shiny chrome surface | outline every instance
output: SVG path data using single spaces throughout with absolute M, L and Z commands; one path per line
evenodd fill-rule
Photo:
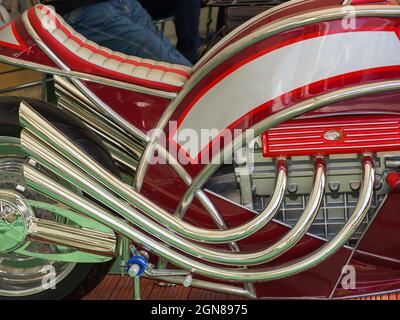
M 109 118 L 118 125 L 122 128 L 134 138 L 139 140 L 141 142 L 146 142 L 147 138 L 146 134 L 142 132 L 142 131 L 135 127 L 129 122 L 117 113 L 109 106 L 100 99 L 87 88 L 80 80 L 75 77 L 70 77 L 70 79 L 75 86 L 94 104 L 98 107 L 105 116 Z
M 210 282 L 197 279 L 192 279 L 191 287 L 193 287 L 225 293 L 232 294 L 248 298 L 256 298 L 255 294 L 245 289 L 242 289 L 238 287 L 224 284 L 217 284 Z M 176 276 L 172 275 L 168 276 L 151 276 L 146 273 L 144 276 L 151 279 L 176 284 L 183 285 L 184 281 L 185 281 L 186 277 L 182 276 Z
M 228 230 L 212 230 L 199 228 L 191 225 L 179 219 L 136 192 L 131 188 L 94 161 L 78 148 L 57 130 L 53 127 L 25 103 L 21 103 L 20 112 L 21 122 L 28 130 L 37 135 L 59 150 L 60 154 L 71 160 L 77 159 L 74 163 L 80 168 L 84 169 L 93 178 L 139 209 L 163 224 L 188 238 L 211 243 L 219 243 L 235 241 L 241 239 L 250 235 L 257 231 L 269 221 L 279 208 L 284 194 L 286 183 L 286 170 L 280 170 L 280 178 L 277 185 L 275 196 L 271 199 L 271 203 L 266 209 L 263 214 L 243 226 Z M 26 134 L 22 134 L 22 143 L 27 152 L 31 152 L 33 147 L 38 144 Z M 55 155 L 47 155 L 47 160 L 56 167 L 60 165 L 54 162 Z M 42 154 L 48 152 L 45 147 L 36 147 L 36 152 Z M 75 173 L 76 178 L 85 179 L 81 174 Z M 118 207 L 127 205 L 118 200 Z M 83 184 L 83 188 L 90 187 L 87 183 Z M 98 191 L 103 192 L 99 186 Z M 136 218 L 135 213 L 133 218 Z
M 0 189 L 0 254 L 2 253 L 11 252 L 17 249 L 23 245 L 30 231 L 31 220 L 34 216 L 32 211 L 22 200 L 19 194 L 11 190 L 6 190 Z
M 300 115 L 327 105 L 347 100 L 358 97 L 380 93 L 400 90 L 400 80 L 389 81 L 366 84 L 342 89 L 310 99 L 276 113 L 260 122 L 250 129 L 254 129 L 254 136 L 258 136 L 269 129 L 287 120 L 292 119 Z M 218 163 L 223 163 L 223 159 L 234 150 L 241 148 L 246 142 L 245 135 L 239 135 L 213 158 L 210 164 L 206 165 L 196 177 L 182 198 L 177 210 L 179 215 L 184 215 L 191 203 L 197 191 L 201 189 L 204 185 L 220 166 Z
M 83 229 L 62 224 L 53 221 L 49 221 L 41 219 L 32 220 L 30 227 L 29 238 L 31 239 L 53 244 L 58 244 L 81 251 L 110 257 L 114 257 L 116 246 L 116 240 L 115 235 L 88 229 Z
M 317 164 L 314 185 L 308 201 L 307 205 L 295 226 L 279 240 L 268 248 L 268 261 L 273 260 L 295 246 L 308 231 L 311 225 L 318 213 L 324 193 L 326 178 L 326 173 L 323 159 L 318 159 L 319 163 Z
M 25 27 L 29 34 L 34 40 L 41 50 L 43 50 L 56 65 L 60 67 L 60 70 L 54 74 L 65 75 L 72 77 L 76 77 L 82 79 L 89 79 L 95 82 L 101 83 L 112 86 L 118 87 L 151 95 L 172 99 L 176 97 L 176 93 L 167 92 L 135 85 L 125 82 L 109 79 L 85 73 L 75 72 L 73 71 L 60 60 L 60 58 L 55 55 L 45 43 L 38 35 L 30 23 L 27 10 L 22 15 L 22 19 Z
M 73 166 L 73 165 L 56 154 L 47 151 L 46 146 L 38 142 L 28 133 L 23 131 L 21 135 L 21 142 L 27 152 L 38 162 L 56 174 L 71 182 L 79 189 L 95 198 L 104 205 L 117 212 L 138 227 L 167 243 L 194 256 L 201 258 L 207 261 L 230 265 L 249 265 L 260 264 L 270 259 L 270 250 L 267 249 L 252 253 L 240 253 L 236 252 L 232 253 L 222 251 L 203 246 L 187 240 L 146 218 L 138 211 L 134 209 L 127 203 L 119 199 L 106 190 L 94 180 L 84 176 L 84 172 Z M 229 230 L 213 230 L 214 233 L 223 232 Z M 282 199 L 284 192 L 279 198 Z M 273 218 L 268 214 L 269 219 Z M 317 205 L 316 210 L 319 210 Z
M 200 68 L 195 71 L 190 79 L 186 82 L 184 87 L 177 97 L 169 106 L 157 124 L 156 129 L 162 130 L 166 126 L 168 121 L 176 109 L 181 103 L 189 92 L 211 71 L 226 60 L 242 50 L 256 43 L 281 32 L 310 24 L 347 17 L 349 13 L 346 7 L 340 6 L 338 7 L 321 10 L 311 11 L 303 14 L 280 19 L 272 23 L 268 24 L 236 42 L 226 48 Z M 399 6 L 393 5 L 358 5 L 351 8 L 351 14 L 357 17 L 367 17 L 372 16 L 395 17 L 400 15 L 400 10 Z M 137 173 L 143 180 L 144 175 L 141 171 L 147 171 L 149 160 L 148 158 L 142 157 L 139 165 L 139 169 Z M 136 185 L 139 191 L 143 181 L 137 178 Z M 149 143 L 146 148 L 154 148 L 153 144 Z M 151 140 L 157 140 L 157 136 L 153 136 Z M 153 154 L 154 150 L 145 153 L 147 154 Z M 199 189 L 196 184 L 195 190 Z
M 20 297 L 32 295 L 46 290 L 42 287 L 42 280 L 48 273 L 48 268 L 52 268 L 56 272 L 55 281 L 57 283 L 63 280 L 75 267 L 75 263 L 68 263 L 55 261 L 53 254 L 58 251 L 59 247 L 52 245 L 43 244 L 33 241 L 29 241 L 29 222 L 35 215 L 48 220 L 54 219 L 53 215 L 47 211 L 33 209 L 31 205 L 26 202 L 35 199 L 42 200 L 43 196 L 31 190 L 26 190 L 24 180 L 21 169 L 25 157 L 22 153 L 18 139 L 9 137 L 0 137 L 0 192 L 3 203 L 7 201 L 7 207 L 12 209 L 13 213 L 6 209 L 4 203 L 2 211 L 7 221 L 6 223 L 0 222 L 1 227 L 0 236 L 0 245 L 2 248 L 0 255 L 0 296 L 11 297 Z M 46 252 L 47 257 L 43 259 L 42 257 L 33 257 L 29 254 L 24 254 L 24 248 L 41 253 Z M 10 235 L 12 243 L 5 241 L 4 236 L 4 231 Z M 8 233 L 10 222 L 13 229 L 12 234 Z M 2 228 L 6 225 L 6 229 Z
M 254 44 L 279 33 L 299 27 L 320 22 L 341 19 L 347 17 L 349 13 L 349 7 L 338 6 L 333 8 L 311 11 L 297 15 L 283 18 L 268 24 L 256 30 L 250 34 L 226 47 L 197 71 L 192 76 L 185 85 L 185 87 L 178 97 L 178 101 L 197 84 L 206 74 L 224 61 L 233 56 L 242 50 Z M 358 5 L 351 8 L 351 13 L 358 17 L 398 17 L 400 14 L 400 9 L 398 5 Z
M 58 105 L 62 110 L 66 110 L 76 116 L 100 136 L 114 159 L 118 163 L 131 174 L 133 175 L 136 170 L 137 165 L 144 149 L 144 144 L 140 140 L 136 139 L 124 130 L 123 127 L 118 125 L 118 122 L 108 118 L 103 112 L 101 106 L 97 105 L 90 100 L 76 87 L 72 83 L 61 77 L 55 75 L 55 83 L 56 93 L 58 97 Z
M 362 181 L 359 201 L 355 210 L 346 224 L 337 236 L 331 241 L 326 243 L 310 255 L 288 264 L 276 266 L 272 268 L 247 270 L 221 268 L 205 264 L 187 257 L 157 241 L 144 235 L 131 226 L 125 221 L 108 212 L 104 209 L 64 188 L 33 168 L 25 165 L 24 172 L 29 185 L 33 188 L 51 197 L 68 205 L 102 223 L 130 239 L 139 245 L 143 245 L 162 257 L 179 267 L 195 272 L 208 277 L 233 281 L 243 281 L 247 282 L 268 281 L 289 276 L 308 269 L 314 266 L 327 258 L 333 254 L 345 244 L 351 235 L 358 227 L 364 218 L 368 210 L 372 198 L 374 186 L 374 170 L 369 154 L 363 158 L 363 181 Z
M 93 109 L 100 113 L 101 109 L 88 98 L 69 81 L 64 77 L 58 75 L 54 75 L 53 79 L 54 79 L 55 88 L 57 96 L 63 96 L 67 97 L 71 101 L 75 101 L 84 106 L 88 109 Z

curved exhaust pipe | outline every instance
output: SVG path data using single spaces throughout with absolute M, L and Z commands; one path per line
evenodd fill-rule
M 278 166 L 278 175 L 275 190 L 268 205 L 262 213 L 250 221 L 243 225 L 236 228 L 225 230 L 215 230 L 199 228 L 183 221 L 169 212 L 158 206 L 148 199 L 134 190 L 118 178 L 113 175 L 93 160 L 84 152 L 47 121 L 27 104 L 22 102 L 20 108 L 20 118 L 21 124 L 29 130 L 34 135 L 48 144 L 61 155 L 72 162 L 86 173 L 105 187 L 152 218 L 156 220 L 161 224 L 178 233 L 192 240 L 209 243 L 227 243 L 237 241 L 245 238 L 255 233 L 271 221 L 279 209 L 283 200 L 285 194 L 287 182 L 287 177 L 286 164 L 282 164 Z M 28 138 L 26 135 L 21 135 L 21 142 L 27 153 L 31 153 L 34 146 L 33 140 Z M 45 151 L 42 146 L 38 148 Z
M 194 260 L 143 234 L 131 226 L 125 221 L 86 199 L 68 190 L 25 163 L 24 170 L 25 177 L 29 186 L 85 214 L 135 242 L 148 248 L 177 266 L 208 277 L 224 280 L 246 282 L 269 281 L 289 276 L 313 267 L 328 258 L 338 250 L 347 242 L 363 221 L 370 207 L 373 198 L 375 172 L 372 158 L 369 154 L 362 157 L 363 167 L 363 175 L 358 203 L 353 213 L 343 227 L 334 238 L 309 255 L 298 260 L 283 265 L 279 265 L 271 268 L 247 269 L 232 269 L 208 265 Z
M 183 238 L 149 219 L 133 208 L 126 202 L 118 198 L 109 192 L 95 181 L 86 176 L 83 172 L 61 157 L 47 148 L 28 133 L 23 131 L 21 135 L 21 142 L 24 148 L 29 145 L 29 154 L 37 161 L 61 177 L 74 184 L 77 188 L 90 195 L 107 207 L 121 215 L 136 226 L 153 235 L 172 246 L 187 253 L 205 260 L 222 264 L 246 266 L 251 265 L 262 264 L 275 258 L 293 247 L 307 231 L 315 216 L 317 215 L 323 195 L 325 183 L 325 172 L 322 160 L 318 162 L 317 173 L 313 190 L 303 215 L 296 226 L 281 240 L 266 249 L 252 253 L 226 252 L 206 247 Z

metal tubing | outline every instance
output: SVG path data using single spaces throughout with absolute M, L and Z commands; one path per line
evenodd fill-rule
M 30 224 L 30 231 L 29 238 L 43 242 L 62 245 L 82 251 L 98 255 L 101 255 L 113 257 L 115 255 L 116 239 L 114 235 L 88 229 L 82 229 L 42 219 L 33 219 Z
M 20 117 L 22 125 L 34 134 L 48 143 L 62 155 L 71 161 L 78 167 L 82 169 L 95 179 L 125 200 L 148 215 L 176 232 L 194 240 L 213 243 L 223 243 L 240 240 L 252 234 L 267 224 L 278 210 L 283 199 L 286 187 L 286 169 L 280 168 L 275 191 L 267 208 L 259 215 L 251 221 L 243 225 L 233 229 L 227 230 L 214 230 L 199 228 L 185 222 L 158 206 L 148 199 L 134 190 L 118 178 L 113 175 L 92 159 L 84 152 L 31 108 L 26 103 L 22 102 L 20 108 Z M 22 141 L 23 146 L 29 151 L 31 143 Z
M 153 235 L 172 246 L 187 253 L 205 260 L 218 263 L 230 265 L 239 265 L 243 266 L 260 264 L 270 260 L 274 257 L 271 253 L 275 252 L 275 247 L 268 248 L 257 252 L 251 253 L 226 252 L 203 246 L 185 239 L 147 218 L 124 201 L 119 199 L 106 190 L 92 179 L 85 177 L 85 173 L 77 168 L 75 166 L 54 153 L 50 152 L 46 146 L 37 141 L 28 133 L 24 131 L 21 134 L 21 144 L 34 159 L 61 177 L 72 183 L 84 192 L 90 195 L 103 204 L 116 212 L 145 231 Z M 283 244 L 281 249 L 284 251 L 290 248 L 294 244 L 292 239 L 288 239 L 287 243 Z M 318 175 L 316 181 L 316 189 L 320 189 L 325 180 Z M 312 208 L 318 212 L 318 206 L 313 205 L 307 207 L 306 212 Z M 309 199 L 313 201 L 317 198 L 313 196 Z M 294 236 L 299 232 L 296 228 Z M 214 230 L 214 232 L 222 232 L 222 230 Z M 286 169 L 281 171 L 286 172 Z
M 218 284 L 211 282 L 196 279 L 192 279 L 191 287 L 199 288 L 209 290 L 241 296 L 248 298 L 256 298 L 255 294 L 246 290 L 235 286 L 218 283 Z M 154 280 L 163 281 L 170 283 L 183 285 L 186 278 L 182 276 L 168 276 L 162 277 L 156 276 L 156 277 L 146 274 L 143 276 Z
M 326 259 L 333 254 L 345 244 L 360 225 L 364 219 L 370 207 L 373 195 L 375 173 L 371 159 L 368 155 L 363 158 L 363 175 L 360 192 L 359 200 L 353 213 L 340 231 L 331 241 L 327 242 L 313 253 L 296 261 L 266 269 L 230 269 L 217 267 L 209 265 L 193 260 L 141 233 L 136 230 L 124 220 L 114 216 L 99 206 L 66 189 L 53 181 L 38 171 L 25 164 L 24 167 L 24 174 L 29 186 L 61 202 L 78 210 L 82 213 L 109 227 L 140 245 L 142 245 L 179 267 L 207 277 L 231 281 L 250 282 L 265 281 L 269 281 L 289 276 L 313 267 Z
M 214 69 L 228 59 L 242 50 L 256 43 L 274 35 L 299 27 L 315 23 L 332 20 L 345 18 L 351 14 L 357 17 L 398 17 L 400 14 L 400 7 L 397 5 L 358 5 L 353 7 L 345 8 L 342 6 L 311 11 L 298 15 L 291 15 L 285 18 L 269 23 L 226 47 L 214 57 L 208 61 L 200 68 L 194 67 L 194 72 L 177 97 L 168 107 L 160 119 L 155 129 L 160 131 L 164 129 L 176 109 L 199 82 Z M 147 171 L 150 159 L 142 157 L 139 164 L 137 174 L 143 178 L 145 174 L 140 171 Z M 136 185 L 141 187 L 143 180 L 137 179 Z M 149 149 L 155 145 L 149 144 L 145 147 Z M 148 154 L 153 154 L 150 149 Z M 158 138 L 154 135 L 153 140 Z
M 285 121 L 292 119 L 305 113 L 328 105 L 358 97 L 400 90 L 400 80 L 387 81 L 365 84 L 353 87 L 345 88 L 306 100 L 288 108 L 286 108 L 266 118 L 251 128 L 255 136 L 259 135 L 271 128 Z M 246 142 L 246 137 L 244 133 L 234 139 L 209 162 L 196 177 L 188 189 L 182 197 L 181 201 L 176 212 L 182 217 L 190 205 L 197 191 L 201 189 L 208 180 L 218 169 L 224 158 L 232 152 L 242 147 Z M 141 161 L 144 160 L 142 156 Z

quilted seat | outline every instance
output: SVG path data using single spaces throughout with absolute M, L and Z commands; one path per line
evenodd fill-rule
M 38 35 L 42 40 L 59 59 L 73 71 L 130 83 L 136 85 L 169 92 L 179 92 L 191 74 L 191 68 L 184 66 L 146 59 L 128 55 L 105 48 L 89 40 L 77 32 L 66 23 L 61 16 L 57 14 L 49 7 L 42 5 L 36 5 L 29 10 L 28 17 L 30 23 Z

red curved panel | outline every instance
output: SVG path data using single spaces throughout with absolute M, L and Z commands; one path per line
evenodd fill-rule
M 0 32 L 0 55 L 24 61 L 31 62 L 42 65 L 58 69 L 54 62 L 40 49 L 30 36 L 23 25 L 22 18 L 14 19 L 10 24 L 3 26 Z M 15 42 L 13 41 L 9 39 L 15 38 Z
M 203 167 L 202 160 L 213 155 L 213 144 L 218 144 L 227 131 L 233 134 L 235 129 L 245 130 L 262 120 L 283 109 L 310 98 L 336 90 L 357 85 L 400 78 L 400 62 L 396 60 L 392 64 L 382 55 L 382 51 L 376 55 L 378 60 L 370 65 L 375 67 L 358 69 L 350 64 L 361 59 L 358 52 L 352 52 L 354 56 L 351 61 L 339 61 L 329 63 L 347 65 L 339 74 L 330 77 L 326 74 L 322 75 L 322 79 L 296 87 L 299 82 L 295 79 L 296 74 L 308 79 L 318 70 L 310 61 L 309 75 L 300 73 L 294 70 L 292 75 L 286 73 L 280 77 L 272 73 L 275 81 L 271 83 L 248 82 L 255 88 L 256 92 L 258 87 L 266 89 L 276 83 L 280 86 L 288 81 L 293 81 L 293 89 L 273 98 L 264 100 L 261 104 L 257 103 L 252 106 L 248 112 L 235 116 L 233 122 L 227 120 L 230 110 L 228 106 L 215 105 L 214 111 L 210 109 L 210 97 L 222 97 L 224 93 L 237 98 L 231 101 L 244 101 L 255 98 L 241 95 L 242 88 L 236 83 L 233 88 L 232 79 L 236 82 L 235 75 L 241 73 L 244 67 L 250 66 L 253 61 L 263 58 L 266 62 L 269 55 L 283 48 L 288 51 L 286 60 L 282 58 L 282 68 L 285 62 L 294 66 L 294 62 L 298 63 L 307 41 L 320 38 L 324 46 L 329 36 L 337 36 L 357 34 L 364 39 L 370 35 L 382 39 L 387 35 L 394 46 L 400 47 L 400 42 L 396 35 L 399 29 L 400 19 L 396 18 L 374 18 L 357 18 L 357 26 L 355 30 L 344 30 L 342 24 L 342 20 L 338 20 L 314 24 L 284 32 L 261 41 L 245 49 L 227 60 L 203 77 L 182 100 L 170 120 L 177 122 L 177 127 L 171 129 L 167 127 L 165 131 L 169 138 L 167 147 L 171 150 L 172 154 L 177 153 L 178 159 L 185 159 L 186 163 L 181 163 L 194 178 Z M 220 135 L 214 136 L 211 143 L 200 148 L 200 154 L 192 153 L 180 145 L 176 141 L 180 128 L 201 126 L 202 121 L 208 130 L 207 122 L 214 123 L 213 118 L 222 120 L 223 124 L 217 124 Z M 208 106 L 206 114 L 215 113 L 212 119 L 199 116 L 202 106 Z M 324 56 L 320 56 L 320 65 L 328 63 Z M 243 88 L 249 79 L 243 74 Z M 298 51 L 292 51 L 292 46 L 299 43 Z M 253 76 L 257 74 L 258 70 L 254 69 Z M 308 64 L 304 57 L 302 64 Z M 185 120 L 187 125 L 182 126 Z M 332 57 L 333 62 L 337 57 Z M 346 67 L 350 72 L 345 72 Z M 269 79 L 267 74 L 264 79 Z
M 116 112 L 138 129 L 145 133 L 146 133 L 155 127 L 157 123 L 171 101 L 167 99 L 129 90 L 96 83 L 87 81 L 83 81 L 86 86 L 98 97 Z

